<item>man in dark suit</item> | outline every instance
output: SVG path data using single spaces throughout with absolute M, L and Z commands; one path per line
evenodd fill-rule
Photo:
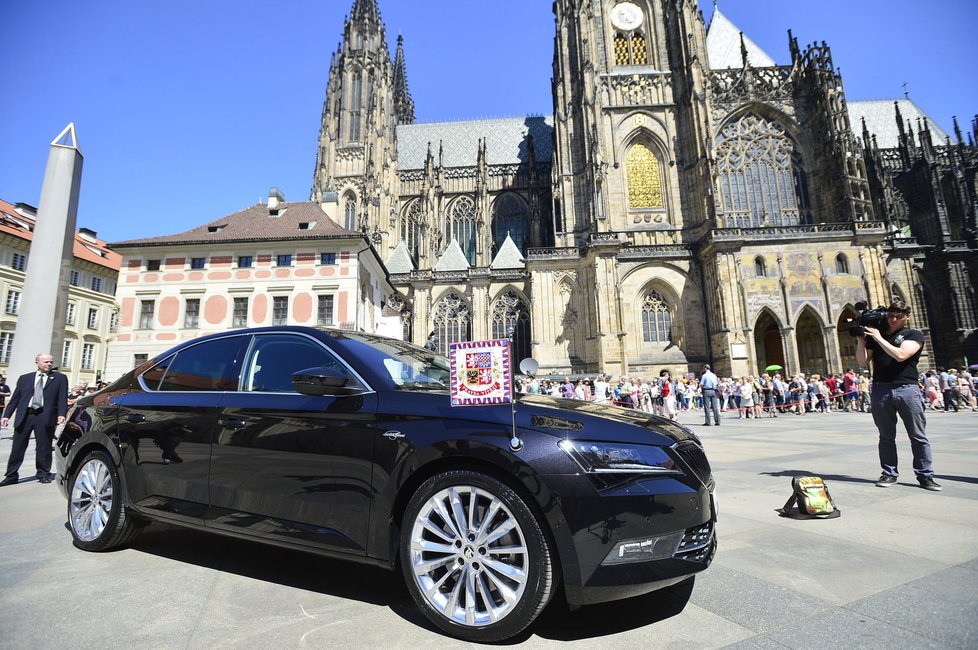
M 23 460 L 32 431 L 35 437 L 37 479 L 42 483 L 50 483 L 54 477 L 51 473 L 53 436 L 56 426 L 64 422 L 67 411 L 68 382 L 65 375 L 53 370 L 53 357 L 47 353 L 37 354 L 35 361 L 38 370 L 22 375 L 18 380 L 12 396 L 3 411 L 0 426 L 7 427 L 10 415 L 16 412 L 13 443 L 5 477 L 0 483 L 0 487 L 18 483 L 18 471 Z

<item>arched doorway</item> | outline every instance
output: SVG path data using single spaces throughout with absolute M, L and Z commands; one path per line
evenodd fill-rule
M 828 369 L 822 326 L 817 316 L 809 307 L 805 307 L 798 319 L 796 327 L 796 342 L 799 358 L 800 370 L 807 374 L 818 373 L 824 375 Z
M 858 368 L 855 355 L 855 347 L 856 339 L 848 334 L 849 328 L 857 318 L 857 314 L 851 306 L 847 306 L 841 314 L 837 326 L 838 347 L 840 355 L 841 367 L 843 371 L 850 368 L 862 370 L 862 368 Z
M 754 340 L 757 359 L 757 370 L 758 374 L 762 373 L 767 366 L 774 365 L 779 365 L 785 368 L 786 361 L 781 337 L 780 328 L 771 313 L 765 310 L 759 316 L 754 327 Z

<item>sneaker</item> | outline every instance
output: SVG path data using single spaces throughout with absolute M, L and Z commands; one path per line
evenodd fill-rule
M 875 484 L 877 487 L 881 487 L 886 488 L 891 486 L 897 483 L 897 477 L 892 475 L 882 474 Z
M 917 478 L 921 488 L 931 491 L 942 491 L 942 486 L 935 482 L 933 478 L 929 476 L 921 476 Z

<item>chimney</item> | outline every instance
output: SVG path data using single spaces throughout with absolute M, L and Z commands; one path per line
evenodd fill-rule
M 82 239 L 87 241 L 91 243 L 98 243 L 96 231 L 83 227 L 78 229 L 78 234 Z
M 285 202 L 285 198 L 281 191 L 276 187 L 271 187 L 269 191 L 268 200 L 268 209 L 270 213 L 275 214 L 279 209 L 279 204 Z

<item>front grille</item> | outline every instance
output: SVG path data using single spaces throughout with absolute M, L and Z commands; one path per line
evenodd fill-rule
M 705 485 L 709 482 L 711 474 L 711 467 L 703 449 L 696 443 L 691 441 L 687 441 L 675 445 L 673 449 L 687 469 L 701 481 Z
M 709 555 L 712 546 L 713 532 L 713 522 L 708 522 L 697 527 L 686 529 L 685 533 L 674 556 L 675 558 L 684 560 L 700 562 L 705 561 Z

